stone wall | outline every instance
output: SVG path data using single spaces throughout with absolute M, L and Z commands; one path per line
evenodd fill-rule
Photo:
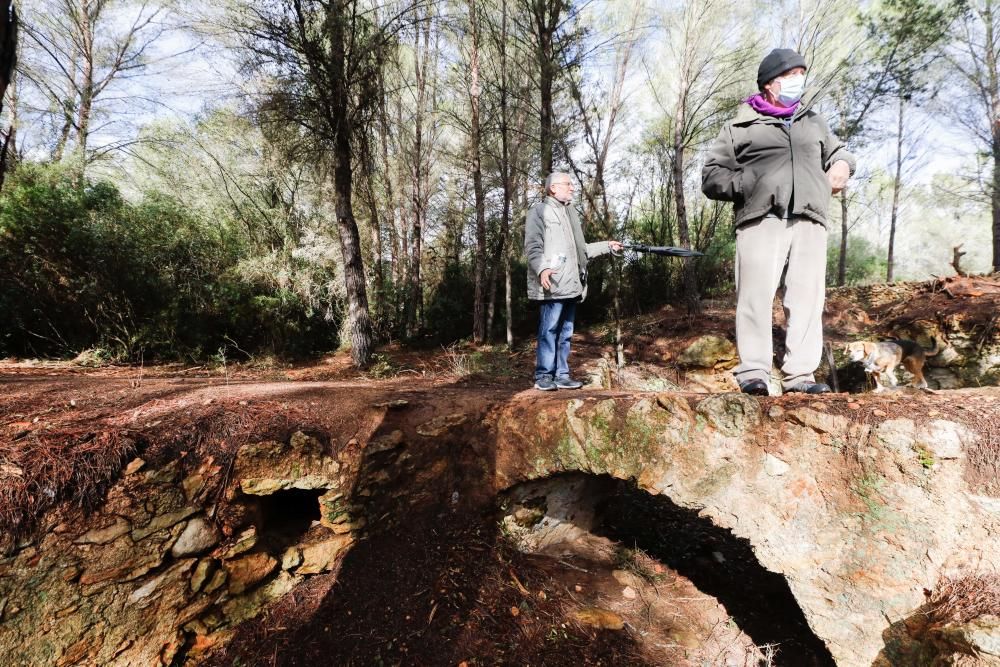
M 956 391 L 944 396 L 916 392 L 877 397 L 789 397 L 761 400 L 738 394 L 699 395 L 601 392 L 498 397 L 493 404 L 467 404 L 460 388 L 451 393 L 441 390 L 386 404 L 384 420 L 371 435 L 329 434 L 331 441 L 349 443 L 349 454 L 299 432 L 286 442 L 266 441 L 244 445 L 231 460 L 176 461 L 159 468 L 134 460 L 111 489 L 103 508 L 87 517 L 66 507 L 47 518 L 39 535 L 0 560 L 0 655 L 8 665 L 77 664 L 150 665 L 195 662 L 212 646 L 228 640 L 236 626 L 313 576 L 337 572 L 341 559 L 366 528 L 366 517 L 403 519 L 412 505 L 488 504 L 498 493 L 523 482 L 574 470 L 634 481 L 646 492 L 664 495 L 748 541 L 762 566 L 785 577 L 811 628 L 842 666 L 870 665 L 892 646 L 892 630 L 915 615 L 940 577 L 972 571 L 995 572 L 1000 563 L 1000 500 L 969 481 L 970 450 L 983 451 L 983 439 L 1000 415 L 1000 390 Z
M 179 461 L 153 470 L 137 459 L 130 464 L 98 514 L 68 518 L 46 530 L 43 537 L 0 560 L 0 652 L 6 665 L 73 665 L 78 664 L 165 665 L 197 659 L 208 648 L 227 639 L 234 627 L 315 574 L 335 570 L 360 529 L 343 492 L 349 480 L 340 462 L 315 439 L 298 432 L 287 442 L 259 442 L 242 447 L 230 466 L 206 460 L 195 471 L 184 474 Z

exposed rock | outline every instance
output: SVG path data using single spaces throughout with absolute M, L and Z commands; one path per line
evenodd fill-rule
M 219 542 L 219 533 L 215 525 L 203 516 L 199 516 L 192 519 L 188 522 L 171 549 L 172 555 L 176 558 L 200 554 L 214 547 Z
M 729 394 L 715 395 L 703 400 L 698 404 L 696 409 L 699 414 L 706 418 L 708 422 L 723 434 L 730 437 L 737 437 L 755 427 L 761 420 L 761 413 L 760 404 L 754 399 L 746 394 Z
M 321 453 L 323 448 L 321 441 L 300 431 L 297 431 L 291 436 L 289 444 L 294 451 L 313 453 Z
M 81 522 L 81 513 L 67 505 L 32 541 L 0 559 L 0 652 L 6 664 L 157 664 L 162 660 L 194 656 L 231 636 L 234 626 L 315 573 L 335 570 L 367 517 L 381 527 L 394 506 L 439 502 L 446 518 L 453 495 L 463 507 L 530 479 L 543 488 L 548 477 L 578 471 L 628 480 L 649 493 L 662 494 L 750 542 L 761 565 L 786 579 L 809 624 L 843 666 L 869 665 L 885 643 L 886 620 L 911 617 L 941 575 L 971 565 L 995 569 L 1000 563 L 1000 501 L 987 490 L 971 489 L 964 476 L 976 460 L 967 453 L 980 443 L 974 430 L 951 419 L 960 410 L 944 410 L 930 422 L 921 412 L 930 402 L 919 393 L 905 399 L 924 403 L 916 408 L 881 397 L 849 404 L 844 397 L 767 399 L 769 419 L 761 419 L 761 401 L 738 394 L 712 396 L 696 404 L 692 395 L 582 392 L 571 395 L 516 397 L 490 410 L 483 424 L 436 422 L 418 446 L 406 447 L 427 409 L 454 410 L 461 397 L 392 414 L 379 413 L 366 428 L 328 435 L 330 444 L 354 440 L 349 455 L 303 433 L 290 442 L 254 443 L 241 448 L 219 494 L 206 494 L 219 471 L 208 459 L 192 471 L 194 455 L 151 470 L 148 464 L 114 482 L 103 506 Z M 550 492 L 513 499 L 510 526 L 542 549 L 570 550 L 601 492 L 588 487 L 571 500 Z M 314 488 L 312 494 L 289 494 L 310 501 L 319 495 L 320 521 L 304 535 L 278 535 L 280 498 L 264 499 L 244 494 Z M 225 530 L 226 542 L 199 559 L 211 546 L 190 546 L 208 512 Z M 997 418 L 997 401 L 969 405 L 970 423 Z M 982 657 L 992 650 L 992 633 L 973 640 Z M 619 574 L 622 589 L 649 590 Z M 888 413 L 913 417 L 879 422 Z M 961 637 L 979 637 L 967 627 Z M 384 434 L 368 441 L 375 428 Z M 708 551 L 705 560 L 722 558 Z
M 779 419 L 762 420 L 758 400 L 738 393 L 706 397 L 690 412 L 683 397 L 658 396 L 659 420 L 645 409 L 647 398 L 626 396 L 616 399 L 537 397 L 506 410 L 497 421 L 497 486 L 508 489 L 515 483 L 577 469 L 635 481 L 648 492 L 667 495 L 675 504 L 698 510 L 717 525 L 749 540 L 762 566 L 785 577 L 811 628 L 826 643 L 839 666 L 869 666 L 883 647 L 886 618 L 907 618 L 924 603 L 923 589 L 933 589 L 941 574 L 966 567 L 1000 568 L 1000 518 L 981 492 L 974 497 L 963 472 L 964 451 L 976 442 L 966 427 L 943 419 L 918 427 L 906 420 L 879 423 L 874 409 L 862 424 L 836 414 L 841 399 L 818 400 L 806 407 L 797 401 Z M 628 417 L 642 414 L 649 436 L 626 436 Z M 998 403 L 982 402 L 975 408 L 995 420 Z M 506 528 L 519 527 L 512 516 Z
M 256 615 L 265 604 L 282 596 L 292 590 L 301 578 L 282 571 L 273 580 L 245 595 L 233 598 L 224 604 L 222 608 L 228 623 L 235 624 L 241 622 Z
M 521 550 L 526 552 L 555 553 L 571 552 L 576 541 L 585 539 L 594 524 L 598 505 L 606 496 L 608 488 L 607 480 L 585 478 L 566 483 L 558 478 L 525 483 L 511 491 L 507 501 L 511 508 L 503 520 L 506 533 L 514 538 Z M 516 519 L 519 512 L 523 517 L 527 512 L 533 517 L 534 522 L 523 522 Z
M 776 477 L 784 475 L 790 470 L 789 464 L 771 454 L 766 453 L 764 457 L 764 469 L 767 474 Z
M 194 500 L 197 495 L 204 489 L 206 482 L 205 477 L 199 473 L 195 473 L 185 478 L 182 483 L 182 487 L 185 495 L 189 502 Z
M 297 547 L 293 546 L 286 549 L 281 558 L 281 568 L 284 570 L 289 570 L 296 567 L 302 563 L 302 551 Z
M 76 544 L 106 544 L 128 533 L 131 529 L 130 523 L 121 517 L 115 517 L 114 523 L 104 528 L 91 529 L 74 540 Z
M 915 439 L 917 447 L 923 447 L 939 459 L 956 459 L 964 457 L 964 448 L 971 446 L 978 437 L 967 428 L 957 423 L 938 419 L 930 422 L 918 432 Z
M 153 534 L 176 525 L 196 513 L 199 509 L 195 507 L 185 507 L 176 511 L 156 515 L 152 520 L 142 527 L 132 530 L 131 537 L 133 541 L 138 542 L 145 539 Z
M 209 576 L 215 571 L 216 563 L 214 559 L 206 558 L 198 561 L 191 578 L 190 585 L 192 591 L 196 593 L 202 589 Z
M 223 565 L 228 575 L 228 590 L 235 595 L 240 594 L 258 584 L 274 571 L 278 564 L 277 560 L 268 554 L 264 553 L 256 553 L 232 560 L 224 561 Z
M 602 357 L 594 363 L 587 366 L 584 370 L 586 374 L 586 385 L 589 387 L 609 389 L 613 386 L 613 368 L 614 364 L 608 359 Z
M 600 629 L 613 630 L 617 631 L 624 629 L 624 619 L 619 615 L 609 610 L 595 607 L 585 607 L 573 612 L 572 617 L 578 622 L 584 625 Z
M 643 583 L 640 577 L 634 573 L 626 570 L 617 569 L 612 571 L 612 577 L 623 586 L 638 589 L 643 587 Z
M 296 575 L 313 574 L 332 570 L 338 561 L 340 556 L 353 544 L 354 538 L 348 535 L 337 535 L 327 539 L 305 546 L 301 553 L 302 562 L 296 571 Z
M 252 549 L 256 546 L 258 539 L 258 532 L 254 525 L 240 533 L 232 544 L 222 549 L 215 555 L 221 559 L 230 559 L 242 553 L 244 553 Z
M 369 454 L 376 454 L 384 451 L 388 451 L 396 448 L 403 444 L 406 435 L 400 430 L 396 429 L 389 433 L 377 436 L 371 439 L 367 444 L 366 449 Z
M 228 576 L 226 570 L 220 568 L 215 571 L 204 588 L 204 593 L 212 593 L 217 590 L 226 583 Z
M 364 527 L 366 524 L 366 520 L 364 517 L 360 517 L 351 522 L 344 522 L 332 524 L 329 528 L 336 534 L 346 534 L 357 531 Z
M 127 476 L 134 474 L 140 470 L 145 466 L 145 461 L 140 458 L 136 458 L 129 462 L 124 471 L 123 474 Z
M 128 600 L 130 604 L 147 604 L 150 598 L 154 596 L 167 584 L 174 585 L 179 581 L 191 570 L 195 563 L 193 559 L 185 559 L 178 562 L 162 573 L 153 577 L 130 594 Z
M 351 519 L 348 503 L 346 502 L 344 494 L 338 491 L 330 491 L 323 495 L 319 498 L 321 524 L 329 528 L 333 528 L 338 525 L 350 523 Z
M 817 410 L 806 408 L 800 408 L 788 411 L 787 415 L 797 422 L 818 432 L 827 434 L 841 432 L 845 431 L 849 424 L 847 418 L 839 415 L 833 415 Z
M 373 407 L 392 410 L 404 408 L 410 404 L 406 399 L 396 399 L 389 401 L 375 403 Z
M 438 437 L 452 428 L 467 422 L 468 416 L 461 413 L 454 413 L 437 417 L 426 423 L 421 425 L 416 428 L 417 433 L 426 437 Z
M 684 348 L 676 358 L 677 363 L 683 366 L 702 368 L 731 368 L 738 362 L 736 346 L 726 338 L 710 334 L 701 336 Z
M 172 542 L 180 532 L 182 525 L 175 524 L 168 529 L 163 529 L 155 538 L 143 540 L 136 544 L 125 534 L 116 540 L 102 545 L 89 545 L 90 550 L 86 562 L 86 566 L 79 578 L 79 584 L 83 587 L 82 591 L 84 595 L 91 595 L 98 589 L 113 583 L 132 581 L 141 577 L 161 565 Z
M 907 455 L 910 451 L 915 438 L 916 428 L 915 423 L 910 419 L 900 418 L 885 421 L 879 424 L 875 432 L 878 439 L 883 445 L 902 455 Z
M 957 623 L 949 624 L 935 631 L 935 642 L 939 645 L 944 644 L 964 654 L 983 658 L 982 665 L 1000 665 L 1000 616 L 988 615 L 961 624 Z
M 280 490 L 293 489 L 330 489 L 338 486 L 337 474 L 340 470 L 340 464 L 335 457 L 326 455 L 320 442 L 314 438 L 299 432 L 292 436 L 292 445 L 272 441 L 247 444 L 238 451 L 236 462 L 236 473 L 240 481 L 240 489 L 248 495 L 270 495 Z
M 544 511 L 540 508 L 536 507 L 522 507 L 517 507 L 512 516 L 514 521 L 517 525 L 525 528 L 529 528 L 533 526 L 543 519 L 545 515 Z

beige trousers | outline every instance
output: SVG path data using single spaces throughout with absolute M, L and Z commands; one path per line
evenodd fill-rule
M 786 389 L 804 381 L 814 381 L 814 373 L 820 362 L 823 343 L 822 316 L 825 294 L 826 253 L 827 231 L 823 225 L 804 218 L 783 219 L 767 216 L 759 220 L 742 225 L 736 229 L 736 257 L 735 272 L 737 293 L 736 334 L 740 363 L 733 372 L 740 384 L 753 379 L 768 381 L 771 374 L 773 354 L 772 327 L 772 305 L 787 261 L 783 303 L 787 326 L 785 356 L 781 363 L 782 387 Z

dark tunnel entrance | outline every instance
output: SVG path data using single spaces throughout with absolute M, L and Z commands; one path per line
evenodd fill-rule
M 777 645 L 778 651 L 773 664 L 789 667 L 820 667 L 835 666 L 835 662 L 827 647 L 811 630 L 784 577 L 766 569 L 758 562 L 749 542 L 714 524 L 694 511 L 679 506 L 666 497 L 652 495 L 637 488 L 634 484 L 615 480 L 608 495 L 597 505 L 597 519 L 593 532 L 629 547 L 639 549 L 686 577 L 701 591 L 714 597 L 723 605 L 736 623 L 758 646 Z
M 261 542 L 269 552 L 279 554 L 287 547 L 297 543 L 313 524 L 321 519 L 319 499 L 326 489 L 310 490 L 296 489 L 278 490 L 272 494 L 256 497 L 259 504 Z

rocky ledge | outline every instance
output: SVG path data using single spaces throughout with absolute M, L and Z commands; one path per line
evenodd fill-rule
M 48 513 L 34 536 L 24 539 L 0 560 L 0 651 L 4 664 L 110 664 L 137 665 L 193 663 L 230 638 L 235 627 L 314 576 L 334 576 L 345 553 L 370 530 L 388 529 L 416 506 L 490 506 L 507 488 L 569 472 L 629 480 L 646 493 L 664 496 L 748 542 L 760 564 L 785 578 L 810 627 L 839 665 L 902 665 L 911 655 L 927 593 L 944 580 L 995 572 L 1000 562 L 1000 498 L 996 476 L 1000 452 L 1000 391 L 900 392 L 878 396 L 787 397 L 761 400 L 737 394 L 708 395 L 597 392 L 469 396 L 461 389 L 401 392 L 392 401 L 372 400 L 350 388 L 330 384 L 323 393 L 356 401 L 351 427 L 289 429 L 288 438 L 249 438 L 228 457 L 217 458 L 194 446 L 164 463 L 146 463 L 141 449 L 110 488 L 100 509 L 87 514 L 65 504 Z M 958 628 L 931 628 L 937 655 L 1000 660 L 998 614 L 981 613 Z

